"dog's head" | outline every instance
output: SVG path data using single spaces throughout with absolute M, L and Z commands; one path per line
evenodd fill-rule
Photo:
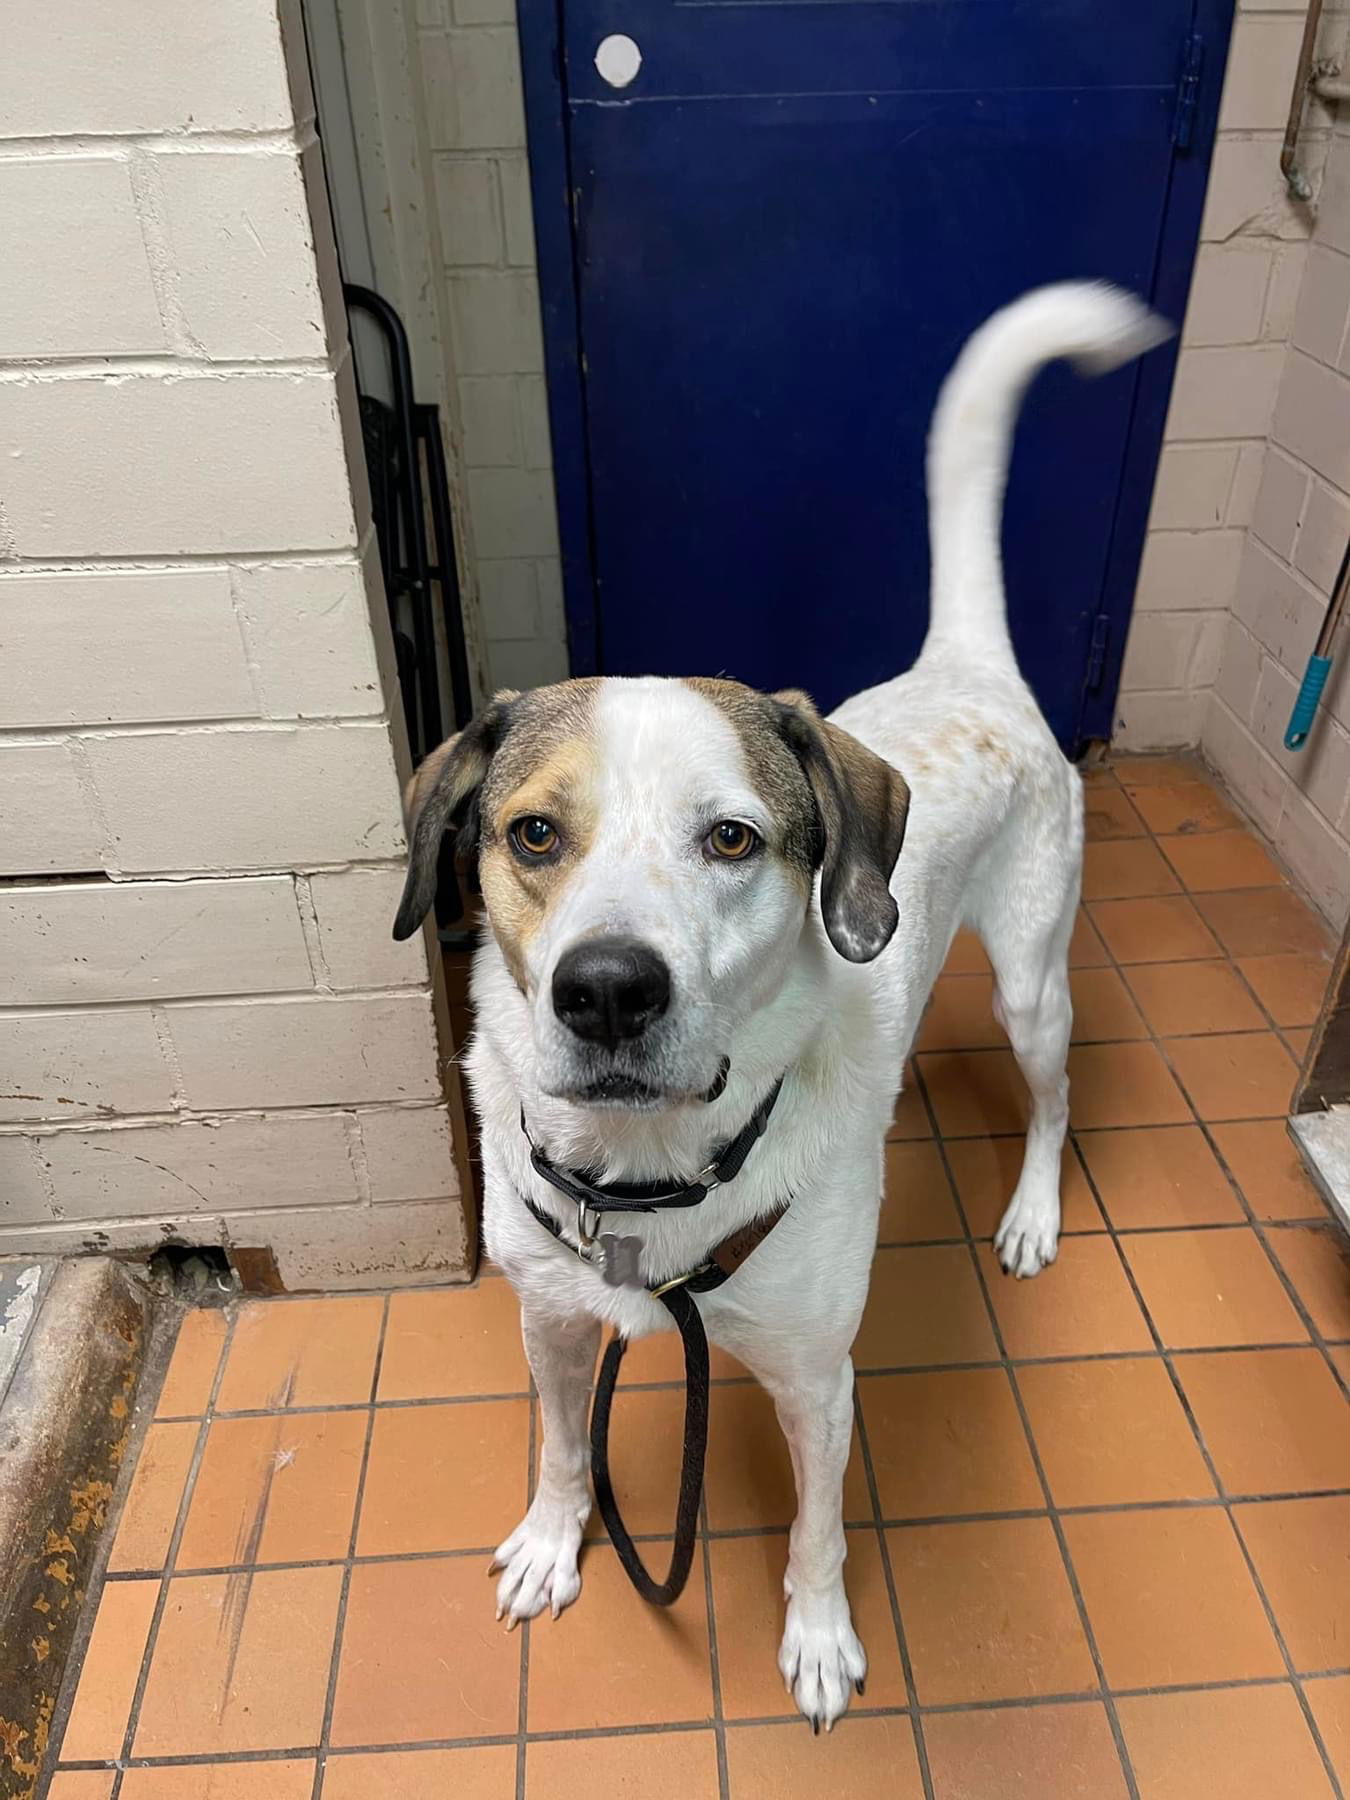
M 819 869 L 821 914 L 834 950 L 853 962 L 870 961 L 889 943 L 898 919 L 888 883 L 903 840 L 909 790 L 896 771 L 818 713 L 804 694 L 762 695 L 731 681 L 590 679 L 497 698 L 472 724 L 425 759 L 409 790 L 411 852 L 407 882 L 393 932 L 400 940 L 414 933 L 433 902 L 441 838 L 451 828 L 477 856 L 488 919 L 511 975 L 528 1002 L 539 1082 L 544 1092 L 594 1106 L 647 1108 L 692 1102 L 716 1091 L 736 1026 L 778 992 L 798 943 Z

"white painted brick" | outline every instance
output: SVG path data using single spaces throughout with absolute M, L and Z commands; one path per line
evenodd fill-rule
M 17 552 L 30 557 L 334 548 L 355 543 L 350 486 L 339 438 L 333 379 L 328 375 L 235 375 L 39 378 L 5 383 L 0 398 L 0 462 L 5 470 L 5 505 Z
M 0 743 L 0 875 L 66 874 L 101 869 L 104 863 L 100 830 L 78 780 L 70 747 L 60 743 L 25 745 Z
M 165 870 L 280 869 L 354 860 L 380 860 L 400 856 L 404 846 L 400 800 L 387 731 L 381 724 L 138 734 L 87 740 L 87 747 L 122 869 L 129 873 Z
M 291 878 L 257 877 L 248 879 L 171 882 L 84 883 L 0 888 L 0 1006 L 14 1006 L 219 995 L 309 988 L 313 980 Z
M 1261 335 L 1267 287 L 1274 258 L 1270 244 L 1257 240 L 1226 246 L 1202 244 L 1196 261 L 1181 341 L 1188 345 L 1234 345 L 1255 342 Z
M 1337 928 L 1343 922 L 1350 897 L 1350 848 L 1309 802 L 1296 793 L 1290 793 L 1275 838 L 1275 846 L 1310 899 Z
M 534 469 L 552 469 L 551 437 L 548 412 L 548 400 L 546 382 L 542 376 L 523 376 L 518 378 L 518 391 L 526 467 Z
M 556 506 L 551 475 L 546 471 L 489 469 L 468 471 L 468 485 L 476 548 L 483 557 L 556 556 L 558 549 Z
M 461 375 L 537 373 L 544 369 L 538 286 L 534 276 L 519 272 L 479 272 L 452 275 L 449 282 L 456 364 Z
M 1294 556 L 1296 568 L 1325 594 L 1330 595 L 1350 538 L 1350 505 L 1344 497 L 1319 482 L 1313 482 Z
M 329 1292 L 380 1286 L 414 1286 L 469 1279 L 468 1256 L 462 1209 L 456 1202 L 436 1201 L 305 1213 L 268 1215 L 257 1222 L 273 1252 L 285 1290 Z M 234 1230 L 238 1242 L 244 1242 L 242 1225 Z
M 539 588 L 541 621 L 543 633 L 561 644 L 565 643 L 566 635 L 565 607 L 561 563 L 557 557 L 536 563 L 536 574 Z
M 446 0 L 417 0 L 415 14 L 418 27 L 427 29 L 441 27 L 447 23 L 446 8 Z
M 491 24 L 514 24 L 516 17 L 515 0 L 450 0 L 454 21 L 457 25 L 468 26 Z
M 1204 615 L 1193 612 L 1138 612 L 1132 623 L 1122 670 L 1121 691 L 1181 689 L 1189 685 L 1188 671 L 1200 636 Z
M 1281 814 L 1288 783 L 1280 768 L 1261 751 L 1247 726 L 1233 715 L 1215 693 L 1204 721 L 1202 745 L 1205 756 L 1267 837 L 1273 841 Z
M 166 1112 L 172 1108 L 174 1093 L 171 1072 L 159 1045 L 151 1013 L 127 1008 L 75 1013 L 25 1013 L 0 1016 L 0 1123 L 48 1119 L 70 1121 L 97 1114 Z
M 1350 259 L 1335 251 L 1314 246 L 1311 250 L 1297 310 L 1293 339 L 1298 348 L 1321 361 L 1334 365 L 1338 362 L 1350 312 Z
M 501 157 L 499 165 L 507 262 L 514 265 L 533 269 L 537 261 L 528 162 L 524 155 Z
M 1262 480 L 1252 520 L 1252 532 L 1286 562 L 1291 559 L 1307 497 L 1308 479 L 1305 470 L 1272 447 L 1265 457 Z
M 233 571 L 234 598 L 244 618 L 263 706 L 270 717 L 370 716 L 382 712 L 385 702 L 372 633 L 371 604 L 361 563 L 345 562 L 329 564 L 280 563 L 253 565 Z
M 1328 161 L 1325 180 L 1318 201 L 1317 235 L 1320 245 L 1350 254 L 1350 141 L 1338 136 Z
M 1250 524 L 1263 470 L 1266 445 L 1262 442 L 1244 444 L 1241 449 L 1225 516 L 1225 523 L 1231 527 L 1244 527 Z
M 1308 210 L 1291 199 L 1278 167 L 1278 144 L 1269 138 L 1223 136 L 1216 142 L 1200 235 L 1204 241 L 1226 241 L 1239 234 L 1294 240 L 1305 239 L 1309 233 Z M 1306 136 L 1300 145 L 1299 162 L 1315 188 L 1325 160 L 1325 145 Z
M 1338 487 L 1350 490 L 1350 432 L 1345 425 L 1350 416 L 1350 379 L 1316 362 L 1296 350 L 1291 349 L 1280 391 L 1273 432 L 1274 439 Z
M 522 149 L 526 141 L 517 33 L 512 29 L 478 29 L 430 34 L 422 42 L 422 61 L 428 101 L 428 130 L 433 150 Z
M 258 711 L 225 570 L 183 568 L 164 570 L 0 574 L 0 725 L 11 728 L 246 717 Z
M 358 1115 L 372 1198 L 377 1202 L 431 1199 L 459 1193 L 459 1181 L 452 1154 L 450 1118 L 444 1105 L 418 1108 L 362 1110 Z
M 249 1109 L 434 1098 L 441 1094 L 436 1039 L 429 997 L 417 993 L 395 998 L 312 999 L 175 1007 L 166 1015 L 182 1075 L 186 1103 L 194 1109 Z
M 1245 547 L 1233 604 L 1233 613 L 1286 668 L 1301 667 L 1315 638 L 1324 605 L 1322 598 L 1253 539 Z
M 1240 348 L 1183 348 L 1179 358 L 1167 429 L 1170 441 L 1265 436 L 1270 422 L 1285 354 L 1282 346 L 1257 346 Z
M 1302 21 L 1296 17 L 1278 18 L 1240 17 L 1234 30 L 1220 108 L 1219 131 L 1281 129 L 1285 122 L 1302 36 Z
M 458 381 L 464 449 L 464 464 L 467 469 L 518 466 L 523 460 L 516 404 L 516 376 L 469 376 Z
M 392 926 L 404 885 L 405 869 L 401 864 L 388 867 L 317 874 L 309 879 L 327 977 L 334 988 L 388 987 L 428 983 L 425 943 L 419 933 L 399 944 L 392 939 Z
M 125 160 L 106 157 L 52 158 L 0 161 L 0 210 L 12 250 L 0 263 L 0 357 L 25 358 L 161 352 L 165 347 L 164 333 Z
M 453 268 L 501 264 L 505 249 L 496 165 L 490 157 L 450 157 L 442 155 L 435 160 L 434 175 L 444 261 Z
M 501 641 L 530 639 L 539 634 L 541 627 L 540 607 L 535 563 L 525 559 L 481 561 L 478 568 L 481 617 L 486 635 L 493 640 Z
M 1209 688 L 1217 681 L 1229 615 L 1222 611 L 1199 615 L 1200 623 L 1187 672 L 1187 686 L 1197 689 Z
M 0 109 L 0 137 L 173 131 L 270 130 L 288 127 L 293 113 L 274 0 L 235 0 L 221 7 L 170 0 L 138 0 L 133 23 L 123 9 L 101 0 L 64 0 L 59 10 L 22 5 L 8 11 L 5 23 L 5 84 Z
M 326 1206 L 358 1198 L 342 1117 L 337 1112 L 297 1117 L 274 1113 L 266 1117 L 178 1122 L 60 1133 L 37 1140 L 65 1218 L 106 1221 L 164 1214 L 172 1218 L 270 1207 Z M 233 1234 L 239 1242 L 259 1242 L 242 1228 Z M 262 1242 L 266 1242 L 264 1219 L 259 1221 Z
M 1118 749 L 1139 751 L 1190 747 L 1198 742 L 1208 696 L 1205 692 L 1172 691 L 1157 693 L 1132 693 L 1119 696 L 1116 709 L 1116 722 L 1112 740 Z
M 1289 243 L 1278 249 L 1267 294 L 1262 326 L 1262 339 L 1274 342 L 1286 342 L 1292 334 L 1303 280 L 1307 268 L 1308 246 L 1303 243 Z
M 1227 617 L 1222 658 L 1215 685 L 1219 696 L 1234 715 L 1245 723 L 1249 723 L 1265 654 L 1259 642 L 1237 618 Z
M 1222 525 L 1239 453 L 1234 445 L 1168 445 L 1162 451 L 1153 496 L 1149 523 L 1152 530 L 1201 530 Z
M 43 1167 L 38 1157 L 33 1139 L 26 1136 L 0 1135 L 0 1249 L 11 1248 L 4 1241 L 3 1227 L 15 1219 L 33 1219 L 43 1217 L 48 1211 L 48 1197 L 43 1175 Z M 28 1249 L 26 1244 L 14 1244 L 14 1248 Z
M 327 345 L 308 198 L 297 157 L 291 152 L 267 154 L 183 150 L 153 158 L 154 181 L 163 204 L 168 243 L 174 262 L 174 285 L 191 342 L 216 359 L 287 359 L 325 356 Z
M 489 642 L 488 649 L 492 685 L 523 689 L 547 685 L 566 679 L 568 674 L 567 652 L 563 643 L 539 639 L 529 641 Z
M 1135 600 L 1137 610 L 1204 610 L 1228 605 L 1234 592 L 1244 539 L 1239 530 L 1195 532 L 1152 532 L 1146 541 Z
M 1283 771 L 1289 788 L 1301 791 L 1331 823 L 1341 816 L 1350 787 L 1350 737 L 1322 708 L 1304 750 L 1291 753 L 1285 749 L 1283 741 L 1301 680 L 1268 657 L 1264 664 L 1253 707 L 1252 730 L 1257 742 Z

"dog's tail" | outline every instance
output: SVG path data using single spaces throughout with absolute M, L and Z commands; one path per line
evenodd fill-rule
M 1060 358 L 1070 359 L 1081 373 L 1095 375 L 1114 369 L 1170 338 L 1173 329 L 1130 294 L 1105 284 L 1070 282 L 1036 289 L 994 315 L 967 341 L 940 392 L 929 437 L 927 471 L 932 567 L 930 645 L 1010 656 L 1000 552 L 1002 506 L 1017 412 L 1030 381 L 1045 364 Z

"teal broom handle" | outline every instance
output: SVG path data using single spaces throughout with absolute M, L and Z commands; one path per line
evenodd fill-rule
M 1332 665 L 1332 658 L 1313 654 L 1309 659 L 1284 737 L 1284 747 L 1290 751 L 1300 750 L 1307 742 L 1320 699 Z

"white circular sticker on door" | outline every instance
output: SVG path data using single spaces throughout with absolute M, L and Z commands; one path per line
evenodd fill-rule
M 632 38 L 623 34 L 614 34 L 603 39 L 597 49 L 594 59 L 595 67 L 603 79 L 612 87 L 621 88 L 628 86 L 637 77 L 642 61 L 640 49 Z

